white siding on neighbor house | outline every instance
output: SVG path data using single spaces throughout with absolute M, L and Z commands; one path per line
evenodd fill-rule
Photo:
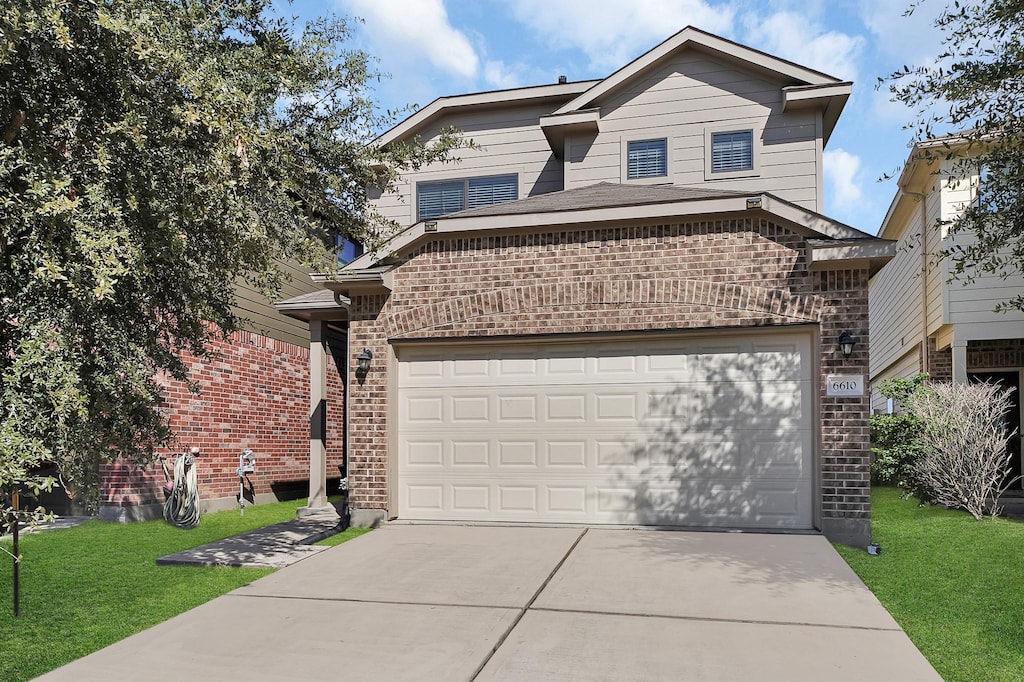
M 688 51 L 662 64 L 601 103 L 600 133 L 572 137 L 566 172 L 566 190 L 601 182 L 623 182 L 622 147 L 630 140 L 669 138 L 669 176 L 663 181 L 685 186 L 720 187 L 738 190 L 767 191 L 816 211 L 822 208 L 817 205 L 820 174 L 817 146 L 820 135 L 820 114 L 813 110 L 782 112 L 782 82 L 769 80 L 694 51 Z M 706 128 L 727 128 L 735 123 L 737 129 L 752 128 L 760 149 L 759 173 L 753 177 L 710 180 L 705 179 Z
M 927 315 L 928 333 L 933 334 L 942 326 L 947 323 L 944 305 L 944 283 L 948 277 L 948 269 L 946 261 L 937 259 L 937 255 L 943 248 L 942 233 L 936 222 L 939 218 L 942 199 L 941 193 L 937 189 L 940 183 L 936 182 L 929 190 L 925 201 L 926 213 L 921 223 L 927 249 Z
M 909 378 L 921 372 L 919 347 L 915 347 L 880 374 L 873 378 L 871 384 L 871 413 L 887 412 L 887 399 L 879 393 L 878 388 L 881 382 L 887 379 L 896 377 Z
M 922 220 L 920 202 L 908 198 L 899 218 L 905 222 L 906 226 L 896 248 L 896 256 L 871 280 L 869 291 L 870 371 L 872 379 L 883 374 L 895 362 L 922 341 L 923 325 L 921 304 L 922 272 Z
M 981 274 L 970 282 L 958 279 L 945 282 L 948 322 L 957 326 L 954 333 L 956 337 L 964 340 L 1005 338 L 1007 323 L 1020 325 L 1019 334 L 1024 334 L 1024 311 L 997 313 L 994 308 L 1000 303 L 1024 291 L 1024 277 L 1017 275 L 1005 279 L 996 275 Z M 941 205 L 944 220 L 954 219 L 973 199 L 976 178 L 972 177 L 969 181 L 961 181 L 956 187 L 943 185 Z M 946 243 L 966 245 L 973 239 L 970 234 L 958 234 L 946 239 Z M 943 279 L 948 280 L 953 267 L 947 263 L 943 273 Z M 944 170 L 949 171 L 947 160 Z
M 519 197 L 523 198 L 562 189 L 562 163 L 555 158 L 539 124 L 540 117 L 549 114 L 565 101 L 556 99 L 540 104 L 509 105 L 498 108 L 478 108 L 471 111 L 454 112 L 438 121 L 419 135 L 427 143 L 435 139 L 442 128 L 452 126 L 459 128 L 467 140 L 471 139 L 479 148 L 457 150 L 458 160 L 448 164 L 437 163 L 426 166 L 416 173 L 407 174 L 400 184 L 398 193 L 385 194 L 372 203 L 384 217 L 394 220 L 404 227 L 416 222 L 416 182 L 495 175 L 517 174 L 519 178 Z

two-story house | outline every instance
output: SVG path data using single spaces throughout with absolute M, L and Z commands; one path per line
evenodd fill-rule
M 947 223 L 977 199 L 977 174 L 964 177 L 954 167 L 958 160 L 947 158 L 948 139 L 919 143 L 910 154 L 898 181 L 898 189 L 878 234 L 882 238 L 898 241 L 896 256 L 870 282 L 870 306 L 872 409 L 876 412 L 890 412 L 894 409 L 878 391 L 878 384 L 887 378 L 912 376 L 925 371 L 936 381 L 988 381 L 1014 388 L 1008 422 L 1019 434 L 1011 440 L 1011 476 L 1021 474 L 1020 440 L 1021 404 L 1019 393 L 1024 362 L 1024 311 L 995 312 L 997 306 L 1024 290 L 1024 278 L 981 273 L 969 278 L 954 278 L 950 259 L 941 255 L 971 235 L 949 235 Z
M 314 365 L 325 356 L 318 343 L 327 324 L 348 326 L 348 433 L 350 509 L 357 525 L 395 518 L 407 520 L 609 524 L 819 531 L 836 540 L 864 546 L 869 534 L 868 356 L 867 279 L 893 254 L 893 245 L 822 215 L 822 154 L 852 88 L 850 83 L 689 27 L 604 79 L 443 97 L 379 137 L 381 146 L 416 137 L 430 141 L 443 127 L 455 125 L 477 144 L 455 164 L 437 165 L 404 176 L 399 191 L 377 199 L 379 210 L 405 227 L 381 249 L 364 254 L 337 273 L 314 276 L 326 291 L 282 303 L 288 314 L 310 321 Z M 325 443 L 313 426 L 311 479 L 320 477 Z M 313 415 L 323 411 L 324 385 L 312 382 Z

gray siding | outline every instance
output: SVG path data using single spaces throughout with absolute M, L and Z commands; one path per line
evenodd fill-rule
M 814 111 L 782 112 L 782 82 L 767 80 L 692 50 L 669 60 L 601 103 L 600 133 L 572 139 L 566 171 L 566 190 L 603 181 L 622 182 L 622 147 L 630 140 L 666 137 L 669 141 L 669 177 L 663 181 L 686 186 L 720 186 L 740 190 L 768 191 L 813 210 L 818 210 L 818 189 L 821 177 L 817 151 L 821 117 Z M 756 177 L 706 180 L 705 174 L 705 131 L 710 127 L 733 126 L 754 128 L 755 138 L 761 140 L 759 173 Z
M 272 302 L 245 282 L 239 282 L 236 286 L 236 300 L 235 313 L 249 321 L 246 327 L 250 330 L 281 341 L 308 347 L 309 341 L 308 324 L 280 314 L 273 306 Z M 282 300 L 321 289 L 310 280 L 307 269 L 296 263 L 279 262 L 279 268 L 290 277 L 283 284 L 278 300 Z
M 446 164 L 433 164 L 404 177 L 397 193 L 386 194 L 373 203 L 382 215 L 404 227 L 415 222 L 415 186 L 417 182 L 490 175 L 519 174 L 519 198 L 563 189 L 561 162 L 556 160 L 539 124 L 540 117 L 547 115 L 567 100 L 553 100 L 542 104 L 509 105 L 503 107 L 451 113 L 422 133 L 421 138 L 428 142 L 435 139 L 440 129 L 447 126 L 457 126 L 466 138 L 471 139 L 479 148 L 458 150 L 458 162 Z

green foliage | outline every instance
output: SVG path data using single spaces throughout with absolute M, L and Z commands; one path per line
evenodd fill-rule
M 913 473 L 915 464 L 922 454 L 922 445 L 919 439 L 922 427 L 920 421 L 912 414 L 907 411 L 908 402 L 913 395 L 921 390 L 928 378 L 928 374 L 920 373 L 909 379 L 896 377 L 881 382 L 878 387 L 879 392 L 886 398 L 892 399 L 897 410 L 892 414 L 872 414 L 869 419 L 873 458 L 871 470 L 873 484 L 896 486 L 923 499 L 925 494 L 917 483 Z
M 881 556 L 871 556 L 859 549 L 836 545 L 836 549 L 882 603 L 946 682 L 1019 681 L 1024 667 L 1024 639 L 1020 615 L 1024 610 L 1024 565 L 1015 549 L 1024 545 L 1024 523 L 1002 518 L 979 524 L 964 512 L 920 505 L 890 488 L 872 489 L 872 538 L 884 548 Z
M 6 0 L 0 7 L 0 406 L 0 467 L 24 472 L 43 459 L 55 461 L 73 485 L 88 489 L 95 481 L 98 461 L 119 456 L 141 464 L 172 437 L 159 406 L 160 374 L 188 380 L 181 352 L 206 356 L 205 342 L 243 326 L 232 307 L 239 277 L 272 296 L 281 278 L 276 259 L 297 259 L 322 272 L 337 234 L 374 248 L 396 227 L 371 211 L 366 188 L 393 189 L 398 172 L 449 156 L 462 143 L 454 131 L 443 131 L 435 145 L 403 144 L 381 149 L 367 143 L 391 120 L 378 114 L 367 86 L 378 77 L 364 52 L 344 50 L 350 29 L 343 19 L 323 19 L 303 27 L 276 15 L 274 0 Z
M 964 238 L 950 240 L 940 257 L 948 257 L 953 266 L 953 276 L 968 282 L 985 273 L 1007 276 L 1021 273 L 1024 260 L 1024 196 L 1020 191 L 1024 181 L 1024 57 L 1024 0 L 984 0 L 983 2 L 953 2 L 935 22 L 944 34 L 941 55 L 932 63 L 917 67 L 904 67 L 879 82 L 888 82 L 893 100 L 902 102 L 917 111 L 917 120 L 907 127 L 913 129 L 915 142 L 937 139 L 937 144 L 921 148 L 922 157 L 953 161 L 947 180 L 954 184 L 968 181 L 982 168 L 977 192 L 980 199 L 951 220 L 940 221 L 939 227 Z M 1000 304 L 1000 308 L 1024 309 L 1024 293 L 1019 293 Z
M 18 682 L 36 677 L 271 573 L 273 569 L 181 566 L 156 566 L 156 558 L 294 518 L 296 508 L 306 503 L 304 499 L 287 502 L 247 507 L 244 516 L 233 510 L 205 515 L 199 527 L 186 531 L 174 527 L 161 520 L 120 525 L 95 520 L 66 530 L 51 530 L 22 537 L 22 549 L 27 565 L 22 569 L 21 616 L 15 620 L 11 611 L 11 581 L 0 581 L 0 681 Z M 365 529 L 351 529 L 330 538 L 335 545 L 364 533 Z M 0 553 L 0 571 L 10 574 L 11 564 Z M 0 547 L 9 546 L 9 541 L 0 538 Z M 140 679 L 146 679 L 145 671 L 140 671 Z

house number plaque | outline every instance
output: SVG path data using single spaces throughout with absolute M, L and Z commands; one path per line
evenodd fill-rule
M 826 395 L 838 397 L 859 397 L 864 395 L 864 375 L 847 375 L 829 374 L 826 379 Z

